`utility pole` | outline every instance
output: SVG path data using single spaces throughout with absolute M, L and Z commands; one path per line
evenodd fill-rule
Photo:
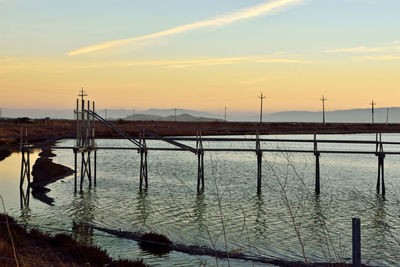
M 371 112 L 372 110 L 372 124 L 374 124 L 374 106 L 377 104 L 372 100 L 373 101 L 369 104 L 372 106 Z
M 323 96 L 322 97 L 320 100 L 322 101 L 323 115 L 323 124 L 325 124 L 325 101 L 328 99 Z
M 259 95 L 259 99 L 261 100 L 260 111 L 260 123 L 262 123 L 262 113 L 263 103 L 263 99 L 267 98 L 265 96 L 264 97 L 262 92 L 260 97 Z
M 225 123 L 227 121 L 226 116 L 227 107 L 225 105 L 225 110 L 224 117 Z
M 387 108 L 387 120 L 386 124 L 389 124 L 389 108 Z

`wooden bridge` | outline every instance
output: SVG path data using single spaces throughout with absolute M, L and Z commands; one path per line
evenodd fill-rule
M 187 151 L 193 153 L 197 158 L 197 191 L 204 190 L 204 152 L 246 152 L 255 154 L 257 163 L 257 193 L 261 193 L 262 183 L 262 157 L 264 153 L 280 152 L 285 153 L 312 153 L 315 157 L 315 193 L 320 195 L 320 154 L 368 154 L 378 156 L 378 167 L 376 192 L 385 196 L 384 161 L 386 155 L 400 155 L 400 150 L 386 151 L 383 146 L 391 145 L 400 146 L 400 142 L 383 142 L 381 133 L 376 133 L 376 140 L 326 140 L 318 139 L 315 133 L 313 139 L 263 138 L 256 131 L 253 138 L 233 137 L 203 137 L 200 130 L 195 137 L 165 137 L 142 129 L 139 138 L 134 138 L 109 121 L 100 116 L 95 110 L 95 103 L 83 99 L 87 95 L 82 91 L 80 95 L 81 99 L 76 99 L 76 129 L 75 133 L 59 136 L 34 145 L 29 144 L 27 131 L 21 132 L 19 149 L 22 155 L 20 187 L 26 179 L 30 184 L 30 172 L 29 151 L 40 148 L 47 147 L 55 141 L 64 138 L 75 138 L 77 143 L 73 146 L 56 146 L 51 149 L 67 149 L 74 152 L 74 190 L 77 191 L 78 177 L 78 154 L 81 154 L 80 167 L 80 191 L 86 177 L 90 185 L 97 182 L 96 164 L 97 158 L 97 151 L 109 149 L 116 150 L 136 150 L 140 155 L 139 188 L 148 187 L 148 172 L 147 159 L 149 151 Z M 129 141 L 132 146 L 114 147 L 101 147 L 96 144 L 95 127 L 96 121 L 118 133 L 119 137 Z M 371 145 L 376 149 L 363 151 L 349 149 L 339 150 L 327 150 L 319 149 L 319 144 L 348 144 Z M 273 143 L 310 143 L 313 149 L 274 149 L 262 147 L 262 142 Z M 208 148 L 203 146 L 203 141 L 214 142 L 219 144 L 229 142 L 236 144 L 245 142 L 253 144 L 253 148 L 226 148 L 222 147 Z M 146 140 L 159 140 L 172 145 L 168 147 L 153 147 L 147 145 Z M 181 142 L 193 142 L 193 147 Z M 0 150 L 8 148 L 3 146 Z

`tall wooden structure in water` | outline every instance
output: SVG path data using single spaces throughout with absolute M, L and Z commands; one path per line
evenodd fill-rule
M 92 106 L 89 100 L 86 103 L 85 98 L 86 94 L 82 88 L 79 97 L 81 98 L 76 100 L 76 108 L 75 112 L 76 118 L 76 143 L 74 149 L 74 167 L 75 171 L 74 182 L 74 191 L 77 192 L 77 163 L 78 153 L 81 154 L 80 185 L 80 190 L 82 190 L 84 178 L 87 177 L 90 185 L 92 184 L 92 176 L 94 181 L 94 184 L 96 184 L 96 160 L 97 154 L 95 140 L 95 121 L 94 116 L 90 113 L 95 112 L 95 102 L 92 102 Z M 92 171 L 92 166 L 91 159 L 92 153 L 94 157 L 93 162 L 93 174 Z

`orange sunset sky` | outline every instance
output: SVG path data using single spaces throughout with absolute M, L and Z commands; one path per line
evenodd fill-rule
M 359 108 L 368 108 L 372 99 L 381 107 L 400 106 L 400 26 L 400 1 L 349 0 L 321 1 L 317 0 L 229 1 L 188 1 L 174 0 L 152 1 L 54 1 L 47 0 L 34 1 L 0 0 L 0 106 L 4 108 L 73 108 L 79 90 L 82 86 L 99 108 L 145 109 L 150 108 L 180 108 L 222 112 L 225 106 L 232 111 L 258 111 L 261 91 L 266 97 L 264 108 L 267 112 L 287 110 L 320 110 L 322 94 L 329 99 L 325 104 L 328 110 Z

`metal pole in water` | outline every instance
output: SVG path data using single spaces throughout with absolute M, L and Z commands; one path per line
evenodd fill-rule
M 353 267 L 361 267 L 361 238 L 360 219 L 358 218 L 352 218 L 352 263 Z

